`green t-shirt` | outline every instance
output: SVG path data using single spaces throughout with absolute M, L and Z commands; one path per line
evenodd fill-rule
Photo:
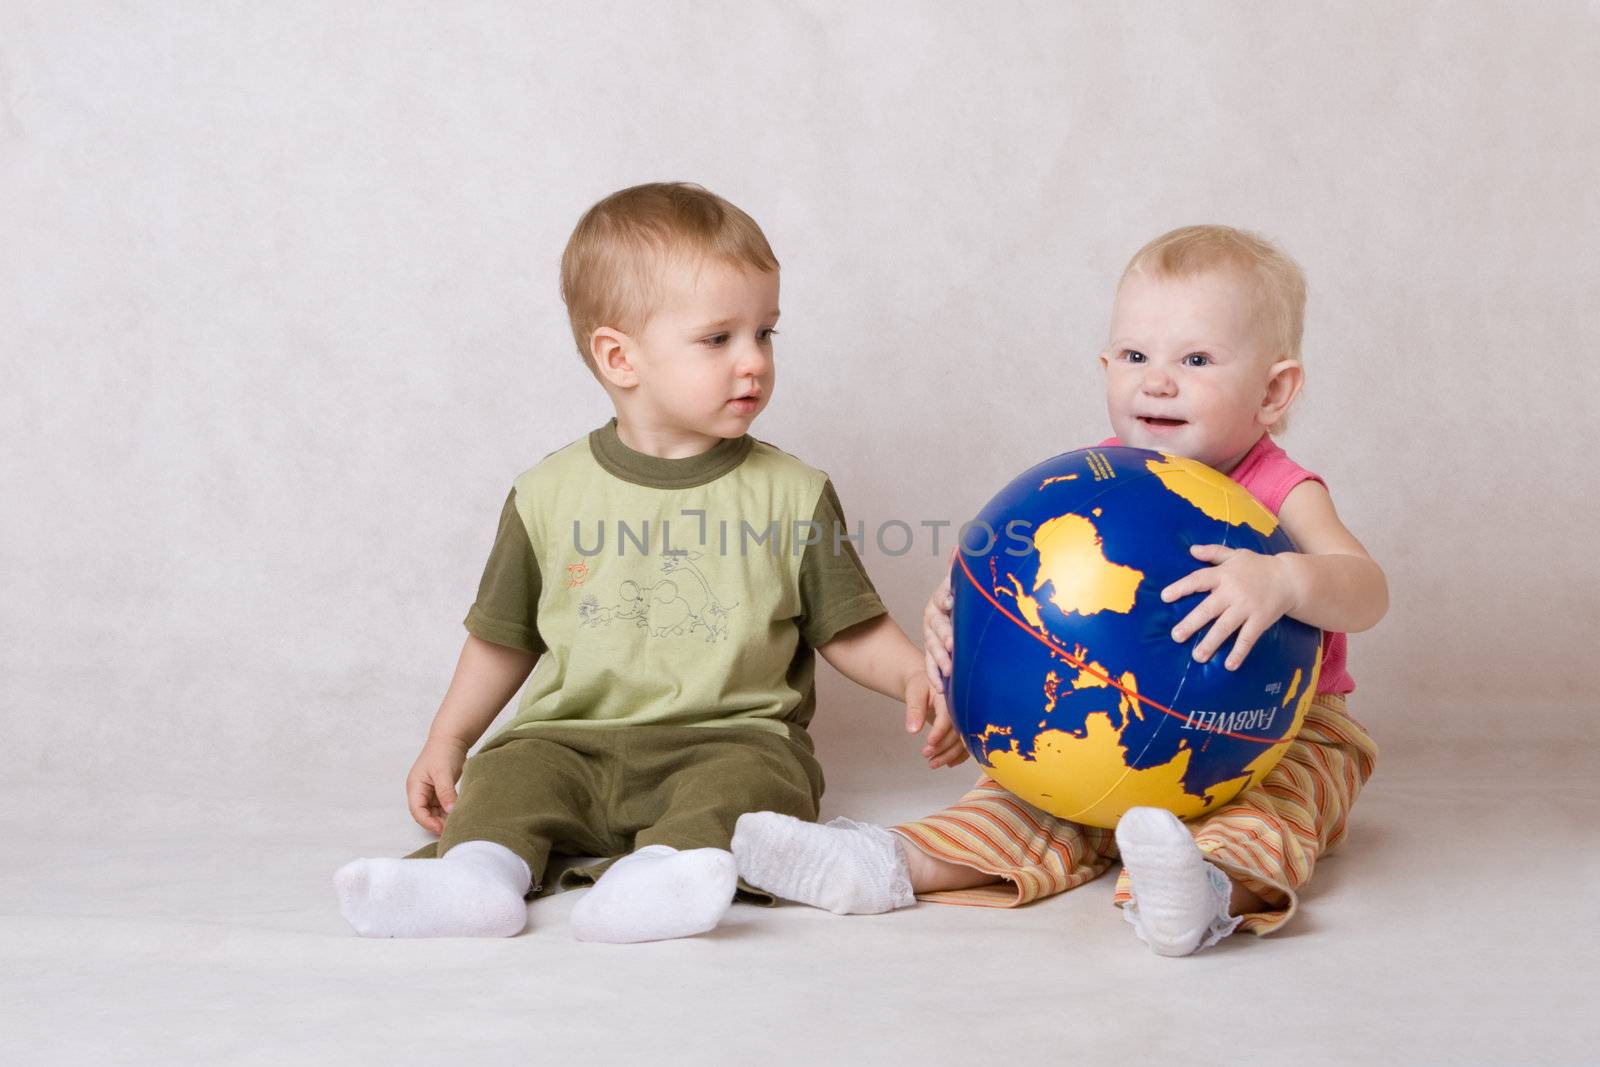
M 638 453 L 621 442 L 614 420 L 518 476 L 503 510 L 497 537 L 465 626 L 483 640 L 542 654 L 506 732 L 534 731 L 543 725 L 592 726 L 656 725 L 747 726 L 781 733 L 808 724 L 815 706 L 813 649 L 849 627 L 885 612 L 850 540 L 836 493 L 825 474 L 749 435 L 721 442 L 702 455 L 670 461 Z

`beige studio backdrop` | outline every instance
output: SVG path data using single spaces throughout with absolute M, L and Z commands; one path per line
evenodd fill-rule
M 10 777 L 71 798 L 115 786 L 262 801 L 308 789 L 345 802 L 393 796 L 443 690 L 506 488 L 514 474 L 609 416 L 604 396 L 573 354 L 555 284 L 558 253 L 579 212 L 607 191 L 644 180 L 693 179 L 733 199 L 762 222 L 784 267 L 777 393 L 754 433 L 831 472 L 852 518 L 962 521 L 1024 466 L 1106 433 L 1096 364 L 1117 271 L 1144 240 L 1175 225 L 1210 220 L 1253 228 L 1284 244 L 1310 276 L 1306 391 L 1284 444 L 1327 479 L 1349 525 L 1389 569 L 1394 607 L 1379 629 L 1352 640 L 1358 709 L 1395 757 L 1471 743 L 1559 750 L 1595 740 L 1597 588 L 1593 443 L 1600 420 L 1595 14 L 1582 4 L 1165 4 L 79 5 L 0 5 L 0 424 L 4 505 L 1 690 Z M 836 785 L 918 772 L 885 703 L 827 676 L 816 731 Z M 895 614 L 911 628 L 940 569 L 926 538 L 901 558 L 868 547 L 866 562 Z

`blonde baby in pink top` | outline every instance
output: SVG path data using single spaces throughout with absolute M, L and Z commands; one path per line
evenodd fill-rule
M 841 819 L 824 826 L 767 811 L 741 816 L 731 847 L 743 878 L 777 895 L 841 913 L 875 913 L 909 906 L 917 900 L 1010 908 L 1095 880 L 1119 859 L 1124 865 L 1112 898 L 1141 940 L 1162 955 L 1186 956 L 1239 929 L 1265 934 L 1289 920 L 1316 860 L 1344 839 L 1351 805 L 1372 771 L 1377 748 L 1345 706 L 1354 684 L 1346 668 L 1346 633 L 1370 629 L 1388 610 L 1384 572 L 1340 520 L 1324 481 L 1292 460 L 1274 441 L 1305 380 L 1300 355 L 1306 288 L 1300 267 L 1277 247 L 1253 234 L 1221 226 L 1193 226 L 1161 235 L 1133 256 L 1115 292 L 1109 343 L 1100 355 L 1114 444 L 1154 449 L 1198 460 L 1234 478 L 1277 517 L 1300 551 L 1269 556 L 1212 544 L 1193 547 L 1198 569 L 1163 590 L 1165 601 L 1206 594 L 1171 634 L 1203 662 L 1227 648 L 1225 666 L 1236 670 L 1261 635 L 1284 615 L 1324 630 L 1324 660 L 1317 693 L 1296 739 L 1271 773 L 1228 804 L 1187 824 L 1161 808 L 1133 808 L 1112 832 L 1056 818 L 1015 797 L 986 777 L 949 809 L 887 829 Z M 925 612 L 924 647 L 930 680 L 941 691 L 953 651 L 949 578 L 935 591 Z

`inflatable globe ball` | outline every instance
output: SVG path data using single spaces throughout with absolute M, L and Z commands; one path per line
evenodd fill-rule
M 1204 565 L 1189 553 L 1194 544 L 1219 544 L 1268 554 L 1294 549 L 1274 517 L 1239 484 L 1199 462 L 1144 449 L 1104 446 L 1056 456 L 1018 476 L 964 528 L 952 572 L 955 648 L 949 691 L 952 716 L 971 752 L 998 784 L 1055 816 L 1108 829 L 1132 806 L 1160 806 L 1188 819 L 1215 809 L 1264 776 L 1293 739 L 1315 693 L 1322 644 L 1319 630 L 1285 617 L 1262 636 L 1236 672 L 1223 666 L 1232 638 L 1204 664 L 1191 656 L 1206 627 L 1180 645 L 1170 632 L 1204 597 L 1198 593 L 1164 604 L 1161 589 Z

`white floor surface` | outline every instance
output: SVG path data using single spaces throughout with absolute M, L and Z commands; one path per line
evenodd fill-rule
M 1149 954 L 1110 905 L 1111 877 L 1016 912 L 923 905 L 887 916 L 842 918 L 794 905 L 767 910 L 740 904 L 713 935 L 671 943 L 604 947 L 574 942 L 565 923 L 576 893 L 533 901 L 528 932 L 509 941 L 367 941 L 352 935 L 336 911 L 329 875 L 344 859 L 397 850 L 416 839 L 402 810 L 314 805 L 314 817 L 214 800 L 181 804 L 123 797 L 116 817 L 96 813 L 92 799 L 33 796 L 18 808 L 0 886 L 0 1064 L 208 1063 L 751 1063 L 1600 1063 L 1596 951 L 1600 936 L 1600 786 L 1587 756 L 1483 753 L 1388 762 L 1359 802 L 1350 843 L 1320 866 L 1295 923 L 1268 939 L 1239 935 L 1196 957 L 1174 961 Z M 894 820 L 949 798 L 949 778 L 916 793 L 830 795 L 826 811 Z

